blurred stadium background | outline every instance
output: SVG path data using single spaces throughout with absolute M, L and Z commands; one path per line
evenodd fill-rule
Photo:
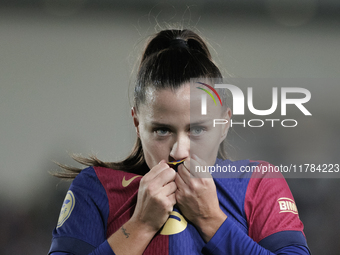
M 311 91 L 312 98 L 307 107 L 312 113 L 313 117 L 305 117 L 297 112 L 295 117 L 299 122 L 299 126 L 293 129 L 278 128 L 234 128 L 229 136 L 230 154 L 236 159 L 244 158 L 265 160 L 275 164 L 340 163 L 339 109 L 340 75 L 340 2 L 335 0 L 239 0 L 159 1 L 113 0 L 23 0 L 21 1 L 0 1 L 0 204 L 0 254 L 6 255 L 21 254 L 48 254 L 52 230 L 56 224 L 60 208 L 69 184 L 50 176 L 49 172 L 57 169 L 53 161 L 78 166 L 69 157 L 70 153 L 97 154 L 101 159 L 111 161 L 120 159 L 128 153 L 134 141 L 134 131 L 130 117 L 129 89 L 133 87 L 133 70 L 146 37 L 170 25 L 192 28 L 204 35 L 215 50 L 214 57 L 226 76 L 253 78 L 297 78 L 310 79 L 311 83 L 303 86 Z M 287 179 L 296 201 L 312 254 L 340 254 L 339 230 L 340 226 L 339 178 L 306 178 L 302 179 Z

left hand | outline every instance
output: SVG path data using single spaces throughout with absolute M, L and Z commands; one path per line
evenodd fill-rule
M 185 217 L 196 226 L 204 240 L 208 242 L 212 237 L 227 217 L 220 208 L 216 190 L 216 186 L 210 173 L 195 172 L 196 166 L 206 166 L 205 162 L 198 158 L 197 156 L 193 155 L 192 158 L 185 159 L 184 163 L 178 166 L 178 172 L 175 179 L 175 182 L 177 186 L 176 197 L 177 205 Z

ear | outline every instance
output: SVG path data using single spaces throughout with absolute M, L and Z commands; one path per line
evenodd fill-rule
M 223 125 L 221 136 L 221 141 L 219 142 L 222 142 L 227 136 L 230 125 L 230 124 L 232 113 L 230 108 L 229 108 L 225 109 L 225 110 L 223 114 L 223 119 L 225 119 L 229 122 L 225 125 Z
M 133 107 L 131 109 L 131 113 L 133 120 L 134 125 L 136 129 L 137 136 L 140 137 L 139 132 L 139 121 L 136 109 L 137 108 Z

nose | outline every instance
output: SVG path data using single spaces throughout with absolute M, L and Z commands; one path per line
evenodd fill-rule
M 190 139 L 188 136 L 188 134 L 178 134 L 176 138 L 175 142 L 172 147 L 170 153 L 170 155 L 173 159 L 178 160 L 188 158 L 190 154 Z

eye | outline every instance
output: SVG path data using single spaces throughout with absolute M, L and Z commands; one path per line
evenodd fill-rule
M 154 132 L 159 136 L 166 136 L 170 134 L 170 131 L 166 129 L 162 128 L 158 128 L 160 129 L 156 129 Z
M 205 131 L 205 128 L 203 127 L 191 127 L 190 130 L 190 135 L 194 136 L 198 136 L 202 135 Z

